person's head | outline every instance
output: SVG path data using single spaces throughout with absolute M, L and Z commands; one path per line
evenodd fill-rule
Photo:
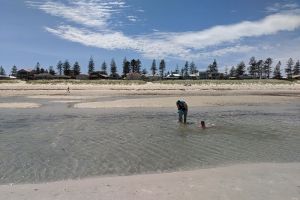
M 205 121 L 201 121 L 201 127 L 203 128 L 207 127 L 205 125 Z

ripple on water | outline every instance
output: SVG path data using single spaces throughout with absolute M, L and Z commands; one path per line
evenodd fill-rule
M 111 175 L 122 175 L 190 169 L 233 163 L 248 162 L 289 162 L 300 161 L 300 151 L 299 144 L 300 140 L 299 127 L 299 113 L 292 112 L 292 109 L 283 107 L 280 111 L 275 112 L 276 108 L 262 111 L 254 107 L 246 109 L 217 109 L 210 111 L 195 109 L 189 113 L 189 125 L 179 125 L 176 120 L 176 112 L 169 110 L 150 110 L 146 111 L 138 110 L 131 111 L 99 112 L 76 110 L 68 110 L 68 113 L 45 110 L 41 110 L 37 113 L 8 113 L 5 118 L 1 118 L 0 135 L 0 183 L 39 182 L 92 176 Z M 198 127 L 200 120 L 204 120 L 209 124 L 215 124 L 215 126 L 204 130 Z

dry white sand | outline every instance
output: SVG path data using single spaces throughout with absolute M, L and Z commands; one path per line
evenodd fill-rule
M 234 94 L 238 93 L 247 94 L 252 93 L 256 94 L 267 93 L 294 93 L 299 94 L 300 88 L 300 84 L 299 82 L 292 84 L 261 84 L 257 83 L 253 84 L 249 83 L 241 84 L 231 84 L 229 81 L 228 84 L 212 84 L 214 83 L 187 86 L 180 84 L 168 84 L 150 83 L 139 85 L 116 85 L 82 84 L 55 84 L 57 85 L 49 84 L 28 84 L 24 82 L 17 83 L 6 83 L 0 84 L 0 96 L 20 96 L 43 95 L 67 95 L 66 89 L 69 87 L 72 95 L 86 96 L 113 95 L 126 95 L 130 94 L 134 95 L 141 94 L 161 94 L 165 95 L 182 94 L 195 94 L 199 95 L 206 94 L 210 94 L 229 93 Z
M 37 108 L 41 106 L 40 104 L 34 103 L 0 103 L 0 108 L 18 109 L 23 108 Z
M 95 178 L 80 180 L 75 180 L 56 182 L 46 184 L 6 185 L 0 186 L 0 197 L 4 200 L 101 200 L 193 200 L 292 200 L 300 200 L 300 163 L 291 163 L 289 164 L 248 164 L 217 168 L 203 169 L 195 171 L 179 172 L 163 174 L 140 175 L 124 177 L 115 177 Z

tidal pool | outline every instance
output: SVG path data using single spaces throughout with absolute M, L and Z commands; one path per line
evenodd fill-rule
M 275 105 L 247 106 L 201 107 L 190 108 L 188 118 L 189 124 L 185 126 L 177 123 L 177 115 L 175 105 L 173 109 L 74 109 L 71 103 L 55 103 L 37 99 L 33 101 L 44 105 L 40 108 L 30 109 L 0 109 L 0 184 L 17 183 L 32 183 L 100 176 L 128 175 L 134 174 L 164 172 L 195 169 L 240 163 L 269 162 L 300 162 L 300 104 L 296 103 Z M 215 126 L 204 130 L 198 127 L 200 120 L 205 120 L 207 124 Z

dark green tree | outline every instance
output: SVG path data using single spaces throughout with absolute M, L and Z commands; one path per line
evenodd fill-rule
M 264 61 L 263 60 L 259 60 L 258 62 L 257 60 L 256 67 L 256 73 L 261 80 L 263 72 L 263 67 Z
M 236 68 L 236 76 L 240 78 L 244 75 L 246 68 L 246 66 L 244 62 L 243 61 L 239 63 Z
M 68 60 L 66 60 L 63 64 L 63 71 L 64 75 L 69 76 L 71 75 L 71 66 Z
M 300 64 L 299 59 L 295 64 L 293 70 L 293 75 L 300 75 Z
M 187 60 L 184 66 L 184 72 L 183 76 L 185 79 L 188 78 L 189 74 L 189 64 Z
M 95 68 L 95 64 L 93 58 L 94 57 L 90 57 L 89 63 L 88 66 L 88 72 L 89 74 L 93 73 Z
M 156 73 L 157 69 L 156 65 L 156 61 L 157 60 L 153 59 L 151 67 L 151 72 L 153 77 Z
M 273 72 L 273 78 L 277 79 L 281 79 L 282 78 L 281 71 L 281 62 L 279 61 L 275 67 L 274 71 Z
M 41 75 L 43 73 L 45 73 L 45 69 L 42 67 L 40 70 Z
M 0 75 L 1 75 L 5 76 L 6 74 L 6 73 L 3 67 L 1 65 L 0 67 Z
M 267 58 L 263 65 L 263 72 L 265 75 L 265 77 L 269 79 L 271 74 L 272 70 L 271 66 L 273 61 L 272 58 Z
M 126 76 L 129 72 L 130 74 L 130 63 L 131 62 L 127 61 L 126 56 L 123 61 L 123 75 Z
M 76 61 L 73 66 L 74 75 L 76 75 L 74 76 L 80 75 L 81 71 L 81 68 L 78 62 Z
M 16 77 L 17 75 L 17 67 L 14 65 L 11 70 L 11 75 Z
M 57 68 L 59 75 L 62 75 L 63 69 L 63 64 L 60 60 L 57 65 Z
M 136 73 L 137 71 L 137 63 L 135 59 L 132 59 L 130 63 L 131 67 L 131 69 L 132 73 Z
M 194 62 L 191 62 L 189 67 L 190 73 L 190 74 L 194 74 L 198 72 L 197 68 Z
M 249 74 L 253 77 L 251 78 L 256 78 L 257 71 L 256 70 L 257 61 L 256 61 L 255 57 L 251 57 L 249 62 L 249 66 L 248 70 Z
M 289 79 L 293 78 L 292 77 L 292 70 L 294 63 L 293 59 L 291 58 L 290 58 L 287 63 L 285 70 L 288 80 Z
M 233 65 L 229 73 L 230 77 L 236 77 L 237 76 L 235 67 Z
M 48 70 L 49 74 L 54 75 L 56 74 L 54 69 L 53 66 L 49 66 L 49 72 Z
M 36 74 L 40 74 L 41 72 L 41 66 L 39 62 L 38 61 L 35 67 Z
M 159 69 L 161 78 L 163 78 L 166 67 L 166 63 L 165 63 L 164 59 L 162 59 L 159 65 Z
M 136 64 L 137 68 L 137 72 L 136 70 L 137 73 L 141 73 L 141 69 L 142 65 L 141 61 L 138 59 Z
M 102 73 L 107 75 L 107 65 L 105 61 L 104 61 L 101 66 L 101 69 Z
M 218 67 L 216 59 L 215 61 L 214 59 L 213 63 L 208 66 L 207 72 L 209 76 L 210 77 L 212 78 L 210 79 L 215 79 L 217 77 L 218 73 Z
M 117 66 L 114 59 L 111 60 L 110 69 L 111 73 L 111 77 L 116 78 L 117 78 Z

